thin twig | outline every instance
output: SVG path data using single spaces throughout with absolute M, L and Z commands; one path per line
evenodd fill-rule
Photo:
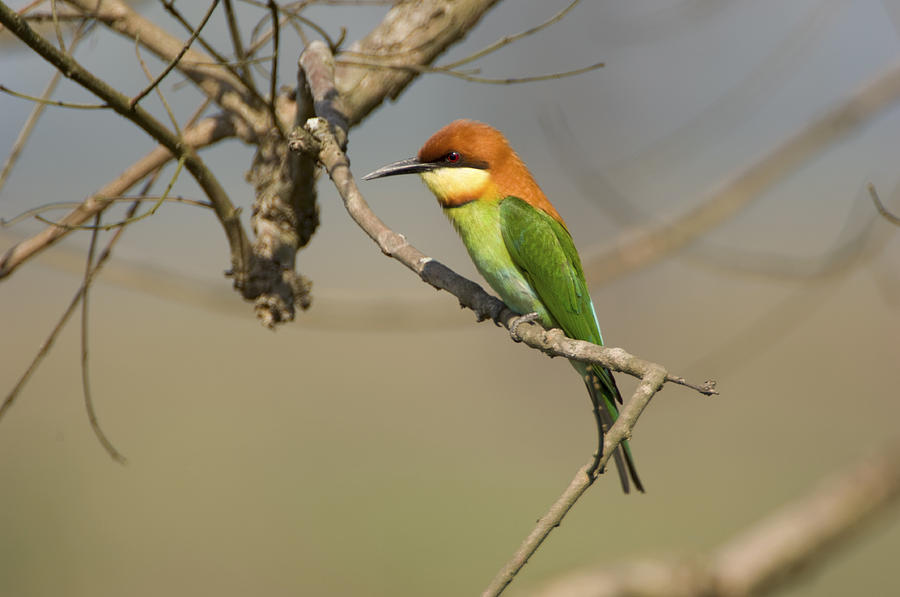
M 0 256 L 0 280 L 8 275 L 24 262 L 69 233 L 67 226 L 79 226 L 114 202 L 120 201 L 125 192 L 144 178 L 172 159 L 172 154 L 163 146 L 158 146 L 93 195 L 82 202 L 71 204 L 75 209 L 59 221 L 35 235 L 15 245 Z M 227 115 L 222 114 L 197 121 L 209 105 L 210 101 L 207 97 L 188 120 L 183 137 L 184 143 L 196 149 L 210 145 L 236 134 L 235 119 Z M 205 203 L 194 200 L 169 199 L 173 201 L 182 201 L 213 209 L 212 203 Z M 18 220 L 18 216 L 9 224 Z M 0 226 L 5 222 L 0 219 Z
M 249 87 L 255 88 L 251 72 L 244 61 L 246 57 L 237 19 L 235 15 L 232 0 L 224 0 L 224 7 L 230 36 L 235 57 L 239 66 L 237 67 L 243 82 Z M 223 60 L 222 63 L 228 62 Z
M 285 132 L 282 127 L 277 112 L 275 103 L 276 99 L 278 79 L 278 63 L 280 43 L 280 31 L 278 6 L 274 0 L 268 0 L 268 7 L 271 13 L 271 17 L 273 25 L 273 50 L 271 66 L 268 105 L 273 127 L 277 130 L 281 138 L 285 140 Z
M 525 31 L 502 38 L 479 51 L 459 60 L 441 66 L 446 69 L 455 69 L 463 65 L 474 61 L 498 50 L 505 46 L 525 37 L 532 35 L 549 26 L 559 21 L 578 4 L 581 0 L 574 0 L 568 5 L 551 18 L 540 24 Z
M 105 209 L 146 176 L 173 158 L 171 152 L 163 146 L 158 146 L 128 168 L 116 178 L 105 185 L 97 192 L 78 204 L 76 208 L 56 223 L 31 237 L 16 244 L 0 256 L 0 279 L 9 275 L 25 262 L 56 242 L 76 227 L 85 223 L 96 213 Z M 194 148 L 200 148 L 217 142 L 235 134 L 234 119 L 223 114 L 207 118 L 185 129 L 184 142 Z
M 60 51 L 67 52 L 65 45 L 64 40 L 57 13 L 57 0 L 51 0 L 51 10 L 52 22 L 57 39 Z
M 61 23 L 65 23 L 77 21 L 84 21 L 86 17 L 82 14 L 77 12 L 67 12 L 63 13 L 57 13 L 55 18 Z M 31 22 L 40 22 L 53 21 L 54 17 L 53 13 L 31 13 L 22 17 Z
M 867 188 L 879 214 L 885 218 L 888 221 L 895 225 L 900 226 L 900 218 L 889 211 L 882 202 L 873 184 L 869 182 Z
M 560 525 L 564 517 L 583 493 L 589 488 L 595 478 L 589 473 L 596 464 L 594 457 L 579 470 L 567 488 L 550 507 L 518 549 L 512 558 L 499 572 L 484 591 L 481 597 L 495 597 L 501 594 L 553 530 Z M 625 405 L 616 421 L 605 435 L 602 455 L 599 460 L 599 465 L 602 470 L 618 445 L 631 436 L 631 431 L 652 397 L 661 389 L 667 378 L 667 372 L 662 366 L 646 362 L 646 367 L 642 373 L 640 382 L 631 398 Z
M 251 258 L 249 244 L 239 218 L 239 212 L 235 209 L 223 187 L 192 148 L 179 137 L 175 135 L 139 105 L 132 106 L 128 97 L 116 90 L 84 68 L 73 58 L 62 53 L 33 31 L 23 19 L 4 4 L 0 3 L 0 21 L 31 48 L 73 80 L 105 101 L 117 112 L 133 122 L 164 146 L 174 155 L 185 158 L 185 165 L 214 205 L 217 216 L 227 236 L 231 250 L 231 260 L 235 283 L 239 288 L 244 284 Z
M 128 461 L 116 448 L 103 431 L 95 410 L 90 386 L 89 367 L 89 345 L 88 340 L 89 324 L 89 291 L 93 277 L 92 273 L 95 267 L 94 258 L 99 230 L 95 229 L 92 233 L 84 270 L 81 297 L 81 371 L 84 402 L 91 428 L 100 443 L 113 460 L 123 465 Z M 99 227 L 101 216 L 99 212 L 95 217 L 95 226 Z M 137 204 L 132 205 L 132 211 Z
M 180 64 L 187 66 L 199 65 L 204 66 L 223 67 L 238 80 L 242 83 L 255 102 L 260 106 L 265 106 L 265 101 L 258 92 L 252 78 L 248 74 L 247 78 L 235 67 L 241 65 L 240 61 L 236 65 L 229 61 L 201 36 L 197 37 L 197 42 L 209 53 L 212 60 L 182 59 Z M 186 30 L 192 33 L 195 29 L 183 16 L 175 6 L 173 0 L 160 0 L 164 7 Z
M 150 81 L 168 116 L 175 132 L 179 137 L 182 136 L 182 132 L 174 113 L 164 95 L 160 87 L 156 84 L 150 71 L 140 52 L 140 47 L 139 38 L 135 37 L 135 53 L 141 67 L 146 77 Z
M 181 49 L 160 74 L 145 88 L 130 100 L 129 105 L 132 108 L 162 81 L 176 66 L 189 49 L 192 44 L 208 21 L 220 0 L 214 0 L 205 14 L 199 25 L 193 32 L 190 37 L 184 44 Z M 135 37 L 136 44 L 139 38 Z
M 9 219 L 0 218 L 0 228 L 5 228 L 13 226 L 29 218 L 36 218 L 44 212 L 59 209 L 71 209 L 79 207 L 84 203 L 74 202 L 57 202 L 45 204 L 25 211 Z M 157 202 L 161 199 L 167 202 L 180 203 L 193 206 L 212 209 L 212 204 L 207 201 L 203 201 L 176 196 L 165 196 L 132 196 L 104 197 L 105 201 L 111 204 L 126 202 L 145 202 L 150 201 Z M 96 228 L 91 225 L 67 226 L 73 230 L 91 230 Z M 100 230 L 109 230 L 123 224 L 119 223 L 114 225 L 106 224 L 100 226 Z M 53 226 L 66 226 L 62 223 L 43 218 L 41 219 Z
M 86 226 L 85 225 L 71 226 L 46 219 L 38 213 L 32 214 L 34 218 L 50 226 L 55 226 L 64 227 L 70 230 L 102 230 L 106 231 L 125 226 L 139 221 L 155 214 L 160 206 L 168 199 L 168 194 L 179 176 L 184 164 L 184 157 L 182 156 L 179 160 L 175 171 L 167 187 L 162 195 L 156 199 L 155 203 L 150 210 L 137 216 L 129 215 L 122 220 L 110 224 Z M 139 204 L 141 200 L 134 200 Z M 212 207 L 211 203 L 205 205 Z
M 24 99 L 40 104 L 76 109 L 90 110 L 107 109 L 112 107 L 108 104 L 88 104 L 65 102 L 32 96 L 19 92 L 13 90 L 1 84 L 0 85 L 0 91 L 19 98 Z
M 117 229 L 90 272 L 90 276 L 86 277 L 56 324 L 42 344 L 26 369 L 0 405 L 0 420 L 1 422 L 6 412 L 12 407 L 25 385 L 49 352 L 60 333 L 78 305 L 84 292 L 91 281 L 99 272 L 111 255 L 113 246 L 118 242 L 125 227 Z M 153 179 L 151 179 L 145 188 L 148 188 Z
M 194 62 L 205 62 L 210 59 L 209 55 L 192 46 L 177 67 L 201 91 L 224 109 L 241 119 L 255 132 L 261 120 L 267 120 L 264 102 L 259 102 L 237 76 L 226 68 L 192 64 Z M 107 26 L 112 30 L 131 39 L 139 36 L 143 45 L 165 62 L 173 60 L 183 47 L 184 41 L 170 34 L 154 22 L 136 12 L 122 0 L 66 0 L 72 5 L 83 11 L 87 15 Z
M 339 59 L 338 64 L 375 69 L 386 68 L 419 73 L 440 74 L 447 75 L 467 81 L 476 83 L 504 85 L 528 83 L 565 78 L 596 70 L 605 66 L 603 62 L 572 70 L 540 75 L 520 77 L 498 78 L 483 77 L 462 71 L 452 70 L 442 66 L 435 67 L 411 64 L 393 64 Z
M 54 93 L 61 76 L 61 71 L 55 70 L 36 104 L 33 108 L 21 129 L 0 172 L 0 190 L 1 192 L 11 171 L 47 104 L 45 102 Z M 69 50 L 70 54 L 74 52 L 79 43 L 91 28 L 83 20 L 75 30 Z

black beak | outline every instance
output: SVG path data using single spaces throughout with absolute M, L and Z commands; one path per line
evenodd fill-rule
M 371 180 L 377 178 L 405 174 L 426 172 L 435 169 L 436 164 L 419 162 L 418 158 L 413 157 L 386 165 L 364 176 L 362 180 Z

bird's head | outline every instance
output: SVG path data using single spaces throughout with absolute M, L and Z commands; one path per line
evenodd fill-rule
M 443 207 L 448 208 L 456 207 L 475 200 L 498 200 L 508 196 L 516 196 L 545 211 L 558 220 L 562 221 L 534 180 L 527 168 L 500 132 L 487 124 L 469 120 L 456 120 L 439 130 L 427 140 L 415 157 L 386 165 L 362 178 L 366 180 L 401 174 L 418 173 Z

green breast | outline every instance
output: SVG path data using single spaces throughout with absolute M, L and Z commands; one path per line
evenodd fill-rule
M 510 308 L 522 314 L 533 312 L 537 312 L 541 315 L 542 323 L 547 327 L 556 327 L 555 322 L 539 299 L 535 291 L 515 264 L 504 242 L 501 231 L 499 201 L 476 200 L 456 207 L 447 208 L 443 210 L 459 234 L 475 266 L 491 287 Z

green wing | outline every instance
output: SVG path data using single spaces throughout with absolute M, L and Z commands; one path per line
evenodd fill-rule
M 516 266 L 521 270 L 558 326 L 571 338 L 602 344 L 602 338 L 586 284 L 580 260 L 570 234 L 560 223 L 541 210 L 535 208 L 517 197 L 506 197 L 500 204 L 501 229 L 505 245 Z
M 602 338 L 577 251 L 570 235 L 563 225 L 544 212 L 515 197 L 507 197 L 500 202 L 500 218 L 503 241 L 514 263 L 521 271 L 555 321 L 550 323 L 558 326 L 571 338 L 602 344 Z M 603 366 L 572 363 L 585 380 L 589 393 L 604 422 L 599 429 L 601 450 L 604 430 L 609 428 L 618 417 L 616 402 L 623 402 L 612 373 Z M 643 486 L 636 471 L 628 442 L 624 440 L 613 454 L 625 494 L 629 491 L 628 476 L 642 492 Z

